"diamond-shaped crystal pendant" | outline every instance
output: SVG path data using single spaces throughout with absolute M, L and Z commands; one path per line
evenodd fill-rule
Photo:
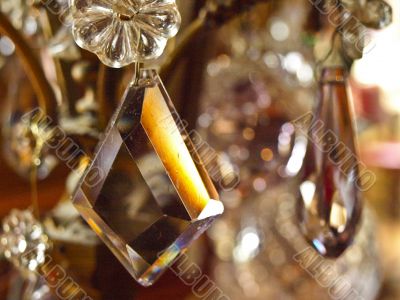
M 298 213 L 300 221 L 300 226 L 305 236 L 320 254 L 329 257 L 338 257 L 350 246 L 355 236 L 361 213 L 362 203 L 361 191 L 362 186 L 359 174 L 359 162 L 357 156 L 354 128 L 353 126 L 354 116 L 350 101 L 347 96 L 346 85 L 346 73 L 342 67 L 330 67 L 323 70 L 320 83 L 320 97 L 317 109 L 313 115 L 308 137 L 309 143 L 304 161 L 299 189 Z
M 104 138 L 99 145 L 92 163 L 83 176 L 74 196 L 74 204 L 90 226 L 111 250 L 135 279 L 144 286 L 150 286 L 186 248 L 206 230 L 224 209 L 222 204 L 218 199 L 218 195 L 187 133 L 172 104 L 160 79 L 154 70 L 142 70 L 138 79 L 128 87 L 121 105 L 111 121 Z

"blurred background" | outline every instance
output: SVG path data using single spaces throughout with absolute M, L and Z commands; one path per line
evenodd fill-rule
M 188 255 L 226 296 L 233 300 L 262 299 L 400 299 L 400 87 L 397 70 L 400 66 L 400 1 L 386 0 L 392 7 L 392 23 L 381 30 L 368 30 L 369 46 L 363 57 L 349 64 L 348 92 L 354 104 L 360 160 L 376 175 L 376 182 L 363 193 L 364 205 L 363 217 L 354 244 L 338 259 L 321 258 L 321 264 L 332 266 L 333 271 L 318 276 L 294 258 L 307 246 L 296 221 L 296 191 L 299 184 L 298 171 L 302 166 L 305 153 L 304 138 L 293 126 L 292 121 L 313 110 L 317 102 L 318 85 L 317 81 L 318 63 L 329 51 L 332 29 L 323 15 L 308 0 L 283 0 L 279 1 L 261 1 L 218 21 L 199 32 L 172 67 L 161 74 L 173 101 L 183 119 L 189 123 L 189 130 L 196 130 L 216 154 L 214 163 L 223 178 L 225 173 L 235 170 L 238 177 L 236 188 L 219 193 L 226 210 L 207 233 L 189 249 Z M 132 74 L 132 68 L 121 71 L 106 69 L 90 54 L 76 47 L 69 32 L 49 15 L 45 27 L 40 5 L 26 0 L 0 0 L 0 9 L 24 35 L 37 55 L 46 76 L 56 96 L 59 115 L 58 123 L 91 156 L 100 134 L 102 119 L 107 121 Z M 72 187 L 77 180 L 75 173 L 49 151 L 42 153 L 38 176 L 37 192 L 42 224 L 53 243 L 52 256 L 93 299 L 226 299 L 217 293 L 193 293 L 193 287 L 169 270 L 152 288 L 141 288 L 87 227 L 69 202 Z M 29 169 L 33 155 L 30 136 L 26 135 L 18 122 L 22 114 L 37 106 L 37 98 L 12 42 L 6 35 L 0 35 L 0 94 L 2 121 L 0 168 L 0 218 L 6 217 L 12 208 L 25 209 L 32 204 L 32 189 L 36 187 L 29 179 Z M 3 258 L 0 262 L 0 299 L 58 299 L 43 280 L 30 287 L 25 278 Z M 206 5 L 203 1 L 179 0 L 178 5 L 183 16 L 181 33 L 185 31 Z M 166 56 L 159 63 L 167 65 L 170 54 L 183 37 L 179 35 L 168 47 Z M 98 76 L 106 77 L 104 86 L 98 84 Z

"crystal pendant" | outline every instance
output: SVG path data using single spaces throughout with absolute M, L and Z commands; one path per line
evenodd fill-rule
M 126 91 L 122 105 L 112 120 L 92 162 L 75 192 L 74 203 L 76 207 L 92 228 L 107 245 L 135 279 L 144 286 L 150 286 L 191 242 L 200 236 L 223 211 L 223 206 L 210 179 L 176 112 L 156 72 L 152 70 L 142 70 L 137 82 L 131 84 Z
M 331 67 L 323 70 L 320 83 L 320 100 L 310 128 L 308 137 L 310 141 L 304 161 L 302 172 L 302 179 L 299 186 L 298 212 L 301 228 L 306 237 L 323 256 L 335 257 L 340 256 L 352 242 L 356 232 L 356 228 L 360 218 L 362 202 L 359 181 L 358 161 L 357 159 L 353 124 L 354 118 L 346 92 L 346 73 L 341 67 Z

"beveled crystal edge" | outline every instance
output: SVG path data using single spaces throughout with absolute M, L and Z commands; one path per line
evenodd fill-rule
M 222 215 L 225 209 L 223 204 L 222 201 L 218 200 L 210 199 L 209 201 L 196 220 L 203 220 L 207 218 L 214 217 L 220 215 Z
M 139 282 L 141 278 L 146 271 L 144 271 L 142 275 L 139 270 L 135 270 L 133 267 L 132 260 L 130 255 L 133 250 L 129 249 L 125 241 L 120 239 L 114 232 L 111 228 L 111 232 L 104 234 L 99 226 L 99 223 L 103 228 L 108 226 L 102 219 L 95 215 L 93 216 L 87 212 L 88 208 L 84 207 L 81 207 L 77 205 L 76 208 L 92 230 L 93 230 L 100 239 L 114 255 L 126 270 L 135 280 Z M 135 262 L 145 265 L 141 269 L 149 270 L 150 265 L 137 254 L 138 258 L 140 259 Z
M 213 199 L 214 202 L 219 201 L 219 195 L 212 180 L 209 175 L 203 160 L 196 149 L 190 136 L 185 127 L 180 127 L 179 124 L 183 121 L 176 109 L 174 104 L 171 99 L 164 84 L 157 71 L 153 69 L 143 69 L 141 75 L 142 77 L 144 73 L 148 72 L 148 77 L 152 79 L 153 84 L 157 85 L 160 92 L 165 101 L 175 123 L 176 123 L 182 137 L 183 141 L 195 163 L 196 169 L 207 191 L 209 199 L 200 213 L 198 211 L 195 216 L 191 216 L 192 221 L 199 220 L 212 216 L 222 214 L 224 210 L 222 202 L 217 203 L 208 203 Z M 177 193 L 179 193 L 175 183 L 168 171 L 166 172 Z M 186 211 L 191 215 L 183 198 L 179 195 L 181 201 L 185 207 Z M 143 87 L 150 87 L 145 83 L 140 85 L 140 79 L 138 86 Z M 213 211 L 218 204 L 219 207 L 215 213 Z M 157 152 L 157 155 L 165 167 L 164 163 Z M 209 207 L 214 205 L 214 209 Z M 156 148 L 153 144 L 153 148 L 156 149 Z
M 106 133 L 100 140 L 95 148 L 93 156 L 91 157 L 90 164 L 88 164 L 86 168 L 71 194 L 71 200 L 74 204 L 74 199 L 78 188 L 84 184 L 85 179 L 93 166 L 96 160 L 99 156 L 102 149 L 106 143 L 109 136 L 112 128 L 117 122 L 124 105 L 126 99 L 130 90 L 130 88 L 135 87 L 139 88 L 143 85 L 136 85 L 133 77 L 126 88 L 122 97 L 123 101 L 119 103 L 114 113 L 110 119 L 107 126 L 104 131 Z M 152 68 L 148 69 L 142 69 L 141 72 L 151 72 L 153 80 L 157 80 L 157 83 L 161 81 L 156 70 Z

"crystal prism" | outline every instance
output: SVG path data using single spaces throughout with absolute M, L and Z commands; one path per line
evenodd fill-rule
M 308 135 L 309 143 L 303 166 L 299 188 L 298 212 L 301 228 L 305 236 L 317 250 L 324 256 L 335 257 L 339 256 L 352 242 L 356 232 L 356 228 L 360 218 L 362 204 L 359 183 L 359 169 L 356 151 L 354 129 L 353 125 L 354 117 L 346 91 L 346 73 L 340 66 L 323 69 L 320 85 L 320 98 Z
M 152 70 L 142 70 L 138 80 L 129 86 L 119 109 L 111 121 L 103 140 L 99 145 L 92 163 L 83 176 L 74 196 L 74 204 L 91 227 L 107 245 L 135 279 L 144 286 L 151 285 L 191 242 L 201 235 L 223 211 L 223 206 L 214 187 L 169 98 L 156 72 Z

